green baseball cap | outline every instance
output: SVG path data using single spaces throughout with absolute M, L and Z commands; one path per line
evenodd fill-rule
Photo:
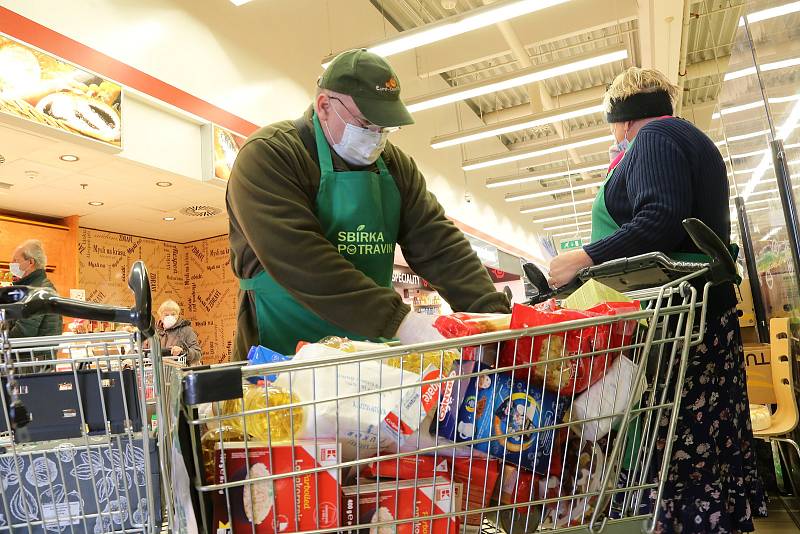
M 366 119 L 379 126 L 392 127 L 414 124 L 413 119 L 400 98 L 400 85 L 396 74 L 385 59 L 364 49 L 354 49 L 340 54 L 334 58 L 319 80 L 319 87 L 351 96 Z

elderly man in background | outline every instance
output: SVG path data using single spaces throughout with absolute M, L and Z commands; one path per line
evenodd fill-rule
M 49 288 L 56 292 L 54 284 L 48 278 L 46 274 L 47 257 L 42 244 L 40 240 L 28 240 L 19 245 L 13 253 L 9 267 L 10 271 L 15 280 L 12 285 Z M 61 335 L 63 330 L 62 317 L 56 314 L 43 314 L 15 321 L 10 331 L 10 337 L 15 338 L 50 336 Z

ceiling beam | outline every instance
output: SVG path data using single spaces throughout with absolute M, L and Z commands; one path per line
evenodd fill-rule
M 638 9 L 640 46 L 642 67 L 657 69 L 666 75 L 671 82 L 677 85 L 679 76 L 680 53 L 683 24 L 684 0 L 640 0 Z
M 579 107 L 584 105 L 599 104 L 602 100 L 605 90 L 605 86 L 597 86 L 569 93 L 565 93 L 552 98 L 558 106 L 555 109 L 565 108 L 577 105 Z M 486 125 L 492 125 L 498 122 L 508 121 L 528 116 L 530 113 L 530 105 L 527 103 L 482 114 L 482 118 Z
M 526 48 L 534 45 L 585 33 L 635 19 L 637 14 L 636 0 L 574 0 L 539 12 L 532 16 L 521 17 L 510 22 Z M 495 26 L 484 28 L 416 49 L 417 55 L 418 75 L 422 78 L 434 76 L 482 61 L 491 61 L 512 53 L 512 49 Z

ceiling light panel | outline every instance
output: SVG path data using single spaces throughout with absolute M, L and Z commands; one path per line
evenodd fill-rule
M 573 228 L 579 226 L 591 225 L 591 221 L 585 221 L 581 222 L 573 223 L 568 224 L 552 226 L 543 228 L 546 231 L 555 230 L 569 228 Z M 579 232 L 581 230 L 576 230 Z
M 604 181 L 602 180 L 596 182 L 580 183 L 567 187 L 545 191 L 527 192 L 507 194 L 505 197 L 505 202 L 511 202 L 553 195 L 561 193 L 567 193 L 601 185 Z
M 760 65 L 760 72 L 768 72 L 785 68 L 794 67 L 800 65 L 800 57 L 796 57 Z M 756 74 L 757 71 L 755 66 L 752 66 L 725 74 L 724 81 L 729 81 Z
M 556 110 L 527 116 L 522 118 L 506 121 L 445 136 L 437 137 L 431 140 L 431 147 L 435 149 L 445 148 L 514 132 L 538 127 L 592 114 L 603 112 L 605 108 L 602 104 L 589 106 L 582 102 L 576 105 L 560 108 Z
M 522 207 L 519 212 L 523 214 L 535 213 L 568 207 L 590 204 L 594 202 L 595 198 L 587 199 L 567 202 L 556 204 L 537 207 Z
M 747 15 L 746 14 L 747 22 L 751 24 L 778 17 L 783 16 L 800 11 L 800 1 L 795 1 L 778 6 L 754 12 Z M 740 18 L 739 25 L 741 27 L 745 25 L 744 18 Z
M 572 169 L 566 169 L 562 171 L 549 173 L 536 173 L 519 176 L 515 176 L 487 179 L 486 184 L 486 188 L 495 188 L 545 180 L 555 178 L 566 178 L 573 175 L 596 172 L 600 170 L 606 170 L 609 166 L 605 164 Z
M 380 56 L 387 57 L 482 28 L 549 8 L 571 0 L 509 0 L 503 2 L 499 2 L 423 26 L 403 32 L 397 36 L 367 47 L 367 50 Z M 324 62 L 322 67 L 327 68 L 330 61 Z
M 543 218 L 534 218 L 532 222 L 538 223 L 542 223 L 555 221 L 573 218 L 578 218 L 587 216 L 591 215 L 591 211 L 584 211 L 586 212 L 571 213 L 555 216 Z
M 436 93 L 408 100 L 406 104 L 407 109 L 412 113 L 500 91 L 533 83 L 560 76 L 627 59 L 628 55 L 627 49 L 623 48 L 602 54 L 584 55 L 563 60 L 547 66 L 535 66 L 467 85 L 450 88 Z
M 462 169 L 466 171 L 475 170 L 538 157 L 547 155 L 571 149 L 583 147 L 601 143 L 608 143 L 614 140 L 614 136 L 610 134 L 604 136 L 587 138 L 579 141 L 574 141 L 542 149 L 526 150 L 522 150 L 514 151 L 504 155 L 498 156 L 492 156 L 464 162 Z

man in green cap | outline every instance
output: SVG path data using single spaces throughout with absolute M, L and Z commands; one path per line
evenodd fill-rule
M 507 296 L 496 291 L 488 275 L 463 234 L 447 218 L 412 159 L 386 140 L 391 131 L 414 122 L 401 100 L 399 80 L 389 64 L 380 57 L 359 48 L 337 55 L 319 81 L 316 99 L 302 118 L 264 126 L 249 138 L 238 155 L 228 185 L 226 199 L 230 223 L 231 263 L 241 287 L 234 360 L 244 359 L 250 347 L 259 344 L 284 354 L 294 354 L 298 341 L 315 342 L 331 334 L 360 340 L 398 337 L 405 344 L 438 338 L 432 324 L 434 317 L 413 313 L 391 286 L 395 244 L 399 244 L 410 267 L 432 285 L 456 311 L 485 312 L 510 312 Z

